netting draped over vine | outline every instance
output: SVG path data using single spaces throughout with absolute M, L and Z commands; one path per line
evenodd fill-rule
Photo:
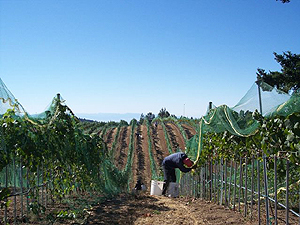
M 32 159 L 34 154 L 37 165 L 45 160 L 43 167 L 50 167 L 57 172 L 58 177 L 68 176 L 73 178 L 76 188 L 89 185 L 92 189 L 96 187 L 106 194 L 115 194 L 129 187 L 134 153 L 134 130 L 136 126 L 136 120 L 131 123 L 131 132 L 127 162 L 123 170 L 118 169 L 112 162 L 113 152 L 108 152 L 103 143 L 101 137 L 93 137 L 83 134 L 76 117 L 59 94 L 55 97 L 44 112 L 34 115 L 29 115 L 0 79 L 0 112 L 8 121 L 3 122 L 3 129 L 7 129 L 7 122 L 16 129 L 15 136 L 15 144 L 7 148 L 2 144 L 0 151 L 1 161 L 0 166 L 0 186 L 5 182 L 1 179 L 4 175 L 2 169 L 7 166 L 7 174 L 13 174 L 14 167 L 21 170 L 22 164 L 25 156 L 27 160 Z M 298 92 L 291 95 L 281 92 L 262 82 L 259 88 L 255 83 L 242 99 L 233 108 L 226 105 L 213 107 L 199 120 L 199 124 L 193 124 L 198 133 L 188 140 L 185 136 L 186 152 L 194 161 L 198 161 L 201 155 L 204 133 L 220 133 L 225 131 L 237 136 L 244 137 L 252 136 L 258 131 L 260 124 L 253 116 L 253 112 L 261 110 L 264 117 L 272 117 L 277 115 L 286 116 L 294 112 L 300 112 L 300 98 Z M 149 142 L 149 152 L 151 163 L 152 178 L 157 178 L 160 165 L 156 165 L 151 152 L 151 142 Z M 164 131 L 169 153 L 172 153 L 165 125 L 161 123 Z M 64 172 L 60 171 L 58 167 L 62 163 L 69 163 Z M 73 184 L 62 183 L 62 186 L 72 188 Z M 8 184 L 12 184 L 14 176 L 9 176 Z M 6 114 L 8 109 L 12 109 L 14 114 Z M 21 133 L 19 127 L 24 127 L 25 134 Z M 83 176 L 85 180 L 84 184 L 79 181 Z M 148 136 L 150 136 L 149 128 L 151 124 L 147 124 L 148 130 Z M 35 166 L 33 172 L 38 171 Z M 3 138 L 1 133 L 1 144 Z M 20 155 L 24 154 L 22 160 Z
M 113 163 L 110 155 L 102 139 L 98 135 L 93 136 L 84 134 L 78 119 L 66 104 L 60 94 L 55 96 L 45 111 L 39 114 L 31 115 L 27 113 L 0 79 L 0 89 L 1 129 L 1 143 L 5 138 L 5 143 L 1 145 L 0 154 L 0 187 L 19 187 L 23 184 L 29 183 L 34 186 L 38 186 L 43 184 L 43 178 L 60 188 L 53 188 L 61 195 L 76 188 L 84 190 L 96 190 L 106 195 L 113 195 L 119 193 L 128 187 L 128 182 L 130 181 L 133 158 L 133 136 L 129 147 L 129 151 L 127 163 L 124 170 L 119 170 Z M 135 128 L 135 121 L 134 120 L 131 125 L 133 131 Z M 134 133 L 132 130 L 132 137 Z
M 259 97 L 259 93 L 261 95 L 262 105 L 262 116 L 266 116 L 271 113 L 280 105 L 284 103 L 289 100 L 291 96 L 288 94 L 268 85 L 267 83 L 261 82 L 260 85 L 260 93 L 258 90 L 258 86 L 255 82 L 242 99 L 233 107 L 231 109 L 237 112 L 244 111 L 244 112 L 249 111 L 253 112 L 256 110 L 260 111 Z
M 25 113 L 25 111 L 21 104 L 19 103 L 18 102 L 13 95 L 6 86 L 0 78 L 0 104 L 0 114 L 2 115 L 9 109 L 15 108 L 14 109 L 17 115 L 24 115 Z
M 218 133 L 226 131 L 234 135 L 242 137 L 248 137 L 254 135 L 258 130 L 260 126 L 259 122 L 254 119 L 254 112 L 262 112 L 263 117 L 272 117 L 278 115 L 287 116 L 295 112 L 300 112 L 300 96 L 297 92 L 290 95 L 274 88 L 263 82 L 258 86 L 255 82 L 246 94 L 235 106 L 230 108 L 226 105 L 214 106 L 208 111 L 206 115 L 201 118 L 199 124 L 199 132 L 187 143 L 188 149 L 188 153 L 194 157 L 194 160 L 198 161 L 201 155 L 203 139 L 203 135 L 208 132 L 213 133 Z

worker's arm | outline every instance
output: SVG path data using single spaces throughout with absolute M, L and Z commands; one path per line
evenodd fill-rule
M 190 171 L 192 168 L 186 168 L 186 167 L 182 165 L 178 165 L 178 167 L 180 170 L 181 171 L 185 173 Z
M 192 169 L 196 169 L 197 167 L 197 163 L 196 163 L 190 168 Z

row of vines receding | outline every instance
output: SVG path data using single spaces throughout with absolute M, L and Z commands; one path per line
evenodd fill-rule
M 264 155 L 268 159 L 267 162 L 268 178 L 274 179 L 274 157 L 289 160 L 289 191 L 293 194 L 291 203 L 293 207 L 299 208 L 300 169 L 299 165 L 300 161 L 300 113 L 296 112 L 286 117 L 278 116 L 271 118 L 266 118 L 257 114 L 255 119 L 259 121 L 260 125 L 258 130 L 254 135 L 247 137 L 242 137 L 234 135 L 227 131 L 219 133 L 206 132 L 203 136 L 203 142 L 201 155 L 199 164 L 203 164 L 211 161 L 212 160 L 233 160 L 238 161 L 242 158 L 246 157 L 250 158 L 254 157 L 263 162 Z M 286 183 L 286 162 L 278 160 L 277 165 L 277 175 L 278 183 Z

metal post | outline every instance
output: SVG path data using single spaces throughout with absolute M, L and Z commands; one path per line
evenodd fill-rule
M 197 197 L 198 199 L 200 195 L 199 194 L 199 184 L 200 186 L 199 181 L 199 176 L 195 176 L 196 178 L 196 185 L 197 183 L 196 189 L 197 193 Z
M 266 160 L 266 156 L 264 153 L 263 157 L 263 161 L 264 173 L 263 171 L 264 175 L 264 181 L 265 197 L 266 195 L 265 199 L 266 215 L 266 223 L 268 224 L 270 223 L 269 212 L 269 200 L 268 189 L 267 172 Z
M 26 173 L 26 189 L 27 187 L 26 193 L 27 191 L 26 196 L 26 206 L 27 204 L 26 211 L 26 215 L 28 219 L 29 215 L 29 168 L 27 168 Z
M 15 154 L 13 157 L 13 168 L 14 182 L 13 180 L 14 186 L 14 215 L 13 213 L 14 217 L 14 224 L 16 224 L 16 216 L 17 218 L 16 211 L 16 194 L 15 196 L 16 192 L 16 169 L 15 158 Z
M 258 182 L 257 184 L 258 188 L 258 224 L 260 225 L 261 223 L 261 218 L 260 203 L 260 195 L 261 197 L 260 190 L 260 163 L 258 159 L 257 162 L 257 174 L 258 180 L 257 178 Z
M 213 161 L 211 158 L 209 166 L 210 167 L 209 170 L 209 174 L 210 172 L 209 176 L 210 176 L 209 180 L 210 184 L 209 182 L 210 196 L 210 201 L 212 201 L 213 197 Z
M 217 175 L 218 165 L 216 160 L 214 166 L 215 167 L 214 180 L 215 180 L 214 185 L 214 201 L 216 204 L 217 200 Z
M 251 175 L 251 219 L 253 215 L 253 209 L 254 193 L 254 156 L 252 156 L 252 160 L 251 164 L 252 162 L 252 166 L 251 170 L 252 168 Z
M 227 161 L 225 158 L 225 165 L 224 163 L 225 167 L 225 177 L 224 175 L 225 183 L 224 198 L 225 202 L 224 202 L 226 207 L 227 205 L 228 207 L 227 194 Z
M 37 167 L 37 184 L 36 187 L 37 185 L 36 191 L 37 189 L 37 203 L 39 203 L 39 187 L 40 179 L 40 175 L 39 164 Z
M 223 185 L 224 179 L 224 169 L 223 158 L 221 158 L 221 188 L 220 192 L 221 190 L 220 201 L 220 205 L 224 204 L 223 203 L 223 189 L 224 183 Z
M 46 182 L 45 189 L 45 207 L 47 207 L 48 199 L 48 182 Z M 46 164 L 46 175 L 47 177 L 48 168 Z M 77 190 L 76 187 L 75 190 Z
M 204 198 L 205 199 L 207 199 L 207 195 L 206 184 L 206 179 L 207 175 L 206 177 L 207 173 L 207 163 L 205 163 L 204 166 L 204 171 L 203 184 Z
M 212 108 L 212 102 L 209 102 L 209 110 L 213 109 Z
M 231 159 L 230 166 L 230 176 L 229 183 L 228 198 L 228 205 L 230 208 L 231 198 L 231 193 L 232 179 L 232 172 L 233 162 Z
M 217 181 L 216 185 L 217 183 L 216 189 L 217 187 L 217 203 L 216 201 L 217 205 L 219 202 L 219 198 L 220 194 L 219 189 L 219 181 L 220 177 L 219 179 L 220 170 L 221 166 L 220 168 L 220 161 L 218 161 L 217 168 Z
M 237 167 L 237 163 L 235 160 L 234 164 L 235 162 L 234 173 L 234 190 L 233 205 L 233 210 L 235 210 L 236 196 L 236 191 L 237 183 L 236 185 L 237 179 L 237 174 L 236 176 Z
M 22 166 L 23 168 L 22 161 L 22 156 L 20 156 L 20 182 L 21 198 L 21 217 L 22 219 L 24 214 L 23 209 L 23 170 Z
M 194 176 L 192 176 L 193 182 L 193 193 L 195 198 L 196 196 L 196 191 L 197 187 L 196 189 L 197 185 L 196 187 L 196 181 Z
M 201 196 L 201 169 L 200 167 L 198 178 L 198 195 L 200 199 Z
M 199 184 L 200 182 L 200 196 L 202 200 L 203 198 L 203 191 L 202 182 L 202 178 L 203 170 L 202 172 L 203 167 L 201 165 L 199 176 L 200 180 Z
M 208 170 L 209 166 L 207 162 L 205 164 L 205 195 L 207 200 L 209 196 L 208 195 L 208 184 L 207 186 L 208 182 Z
M 244 208 L 244 215 L 246 218 L 247 214 L 247 187 L 248 189 L 247 185 L 248 181 L 247 183 L 247 157 L 246 155 L 245 162 L 245 192 L 244 205 L 245 203 Z
M 287 159 L 286 175 L 286 224 L 289 224 L 289 159 Z
M 238 211 L 240 211 L 240 202 L 241 198 L 242 184 L 242 157 L 240 157 L 240 167 L 239 182 L 239 195 L 238 199 L 239 197 L 238 202 Z
M 205 165 L 203 165 L 202 170 L 202 177 L 201 175 L 202 183 L 202 198 L 205 199 Z
M 201 187 L 200 180 L 200 174 L 199 172 L 199 176 L 198 174 L 195 178 L 197 183 L 196 190 L 197 194 L 197 198 L 200 198 L 200 185 Z M 198 171 L 200 172 L 200 170 Z
M 6 165 L 5 170 L 5 188 L 8 188 L 8 165 Z M 4 220 L 5 224 L 7 224 L 7 212 L 8 208 L 7 210 L 7 204 L 5 204 Z M 5 200 L 7 201 L 7 197 Z
M 43 186 L 44 182 L 44 165 L 42 161 L 42 170 L 41 168 L 42 172 L 41 170 L 42 175 L 41 173 L 42 177 L 41 176 L 42 180 L 41 185 L 42 183 L 41 192 L 41 205 L 43 205 L 44 201 L 44 184 Z
M 278 204 L 277 199 L 277 158 L 278 157 L 274 156 L 274 193 L 275 197 L 274 195 L 275 199 L 275 225 L 279 224 L 278 223 L 277 218 L 277 202 Z
M 261 93 L 260 86 L 260 82 L 256 81 L 258 82 L 256 82 L 258 86 L 258 91 L 259 101 L 260 113 L 262 116 L 262 104 Z
M 213 163 L 211 159 L 210 162 L 210 201 L 212 201 L 212 194 L 213 180 L 212 174 L 214 173 L 212 173 L 213 167 Z
M 259 221 L 259 225 L 260 223 L 260 182 L 259 178 L 260 180 L 259 169 L 258 171 L 258 188 L 259 186 L 258 193 L 258 207 Z M 261 94 L 260 85 L 260 81 L 257 81 L 258 89 L 259 101 L 260 113 L 262 116 L 262 103 Z M 269 224 L 269 216 L 268 205 L 268 201 L 266 197 L 266 208 L 267 224 Z M 267 193 L 266 194 L 265 192 L 266 196 L 268 196 Z M 264 164 L 264 169 L 265 167 L 265 163 Z M 259 162 L 258 160 L 258 164 L 259 166 Z M 265 154 L 264 157 L 265 159 Z M 265 160 L 263 161 L 265 162 Z

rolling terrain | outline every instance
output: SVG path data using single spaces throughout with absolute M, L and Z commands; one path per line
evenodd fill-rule
M 161 164 L 164 158 L 170 154 L 180 150 L 184 151 L 185 147 L 185 143 L 184 134 L 188 139 L 194 136 L 197 130 L 188 124 L 181 124 L 184 131 L 184 133 L 180 132 L 179 126 L 172 122 L 163 122 L 159 123 L 153 123 L 149 125 L 149 132 L 146 124 L 139 124 L 135 126 L 133 136 L 131 126 L 113 127 L 109 129 L 103 134 L 103 138 L 109 150 L 113 152 L 114 163 L 120 170 L 124 169 L 127 161 L 130 141 L 130 136 L 134 137 L 133 143 L 132 178 L 130 184 L 130 188 L 133 188 L 137 180 L 140 179 L 145 183 L 149 190 L 150 187 L 152 174 L 151 169 L 151 159 L 150 155 L 152 155 L 156 170 L 156 174 L 161 175 Z M 168 142 L 170 143 L 168 147 Z

